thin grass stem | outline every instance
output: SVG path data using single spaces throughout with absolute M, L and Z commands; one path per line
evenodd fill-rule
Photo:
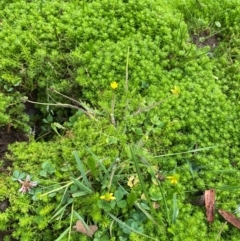
M 68 241 L 72 240 L 71 239 L 71 232 L 73 219 L 74 205 L 74 201 L 72 204 L 71 210 L 70 223 L 69 228 Z
M 180 152 L 176 153 L 165 154 L 154 156 L 153 157 L 155 158 L 164 157 L 177 155 L 182 154 L 195 153 L 201 151 L 203 151 L 215 148 L 220 146 L 221 145 L 218 145 L 209 147 L 201 148 L 200 148 L 184 152 Z
M 142 176 L 139 165 L 138 166 L 138 162 L 134 152 L 131 146 L 130 145 L 131 156 L 132 154 L 132 159 L 134 163 L 137 174 L 142 188 L 143 192 L 148 203 L 151 209 L 152 209 L 152 207 L 149 195 L 148 193 L 143 179 Z

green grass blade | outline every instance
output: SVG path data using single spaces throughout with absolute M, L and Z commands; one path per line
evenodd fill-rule
M 158 187 L 160 191 L 163 201 L 166 214 L 167 218 L 167 221 L 170 226 L 171 222 L 168 206 L 166 200 L 165 194 L 164 194 L 161 182 L 160 182 L 156 176 L 156 175 L 151 174 L 154 179 L 155 179 L 158 184 Z M 142 156 L 140 157 L 145 164 L 147 166 L 151 169 L 151 173 L 155 173 L 155 172 L 152 167 L 149 163 L 145 157 Z
M 74 203 L 72 203 L 71 214 L 70 219 L 69 232 L 68 237 L 68 241 L 72 240 L 71 239 L 72 224 L 73 220 L 74 205 Z
M 63 203 L 64 196 L 65 196 L 69 187 L 70 186 L 66 186 L 66 187 L 63 194 L 59 204 L 55 210 L 56 211 L 60 208 Z
M 79 181 L 72 177 L 70 177 L 70 181 L 71 179 L 76 185 L 89 194 L 92 194 L 94 192 L 92 190 Z
M 75 217 L 82 222 L 84 226 L 85 226 L 87 230 L 89 230 L 89 226 L 86 224 L 84 220 L 81 216 L 82 215 L 80 215 L 74 210 L 73 212 Z
M 55 213 L 51 218 L 49 221 L 53 220 L 53 219 L 65 211 L 66 207 L 70 204 L 67 204 L 65 205 L 60 209 L 56 212 Z
M 240 189 L 240 186 L 230 185 L 225 185 L 227 186 L 222 186 L 215 189 L 218 189 L 224 191 L 228 191 Z
M 150 213 L 141 206 L 139 202 L 135 201 L 134 205 L 144 213 L 148 219 L 152 221 L 155 225 L 159 226 L 159 225 L 156 220 L 152 217 Z M 161 219 L 162 224 L 165 225 L 163 221 Z
M 177 205 L 177 195 L 175 192 L 173 195 L 173 210 L 172 223 L 175 223 L 179 212 Z
M 105 174 L 108 174 L 108 172 L 104 165 L 103 165 L 101 160 L 92 152 L 90 148 L 86 146 L 86 150 L 92 155 L 98 164 L 99 166 Z
M 72 196 L 73 198 L 78 197 L 84 196 L 90 194 L 85 191 L 78 191 L 80 192 L 76 192 L 72 194 Z
M 137 173 L 140 183 L 141 186 L 146 199 L 151 209 L 152 207 L 149 195 L 148 196 L 148 192 L 147 190 L 143 179 L 142 176 L 138 163 L 138 161 L 133 150 L 131 146 L 130 145 L 130 150 L 132 155 L 132 159 Z
M 82 215 L 79 215 L 74 209 L 74 214 L 77 219 L 82 221 L 84 224 L 84 219 L 80 216 Z
M 68 233 L 70 228 L 68 227 L 58 238 L 53 241 L 58 241 L 62 240 L 67 233 Z
M 77 152 L 78 151 L 73 151 L 73 154 L 77 163 L 78 168 L 82 176 L 84 183 L 89 187 L 87 188 L 91 188 L 91 185 L 87 178 L 84 168 L 82 161 L 81 161 Z
M 40 197 L 45 196 L 52 193 L 60 191 L 60 190 L 70 186 L 72 183 L 73 182 L 69 183 L 65 184 L 67 185 L 61 186 L 60 187 L 47 192 L 40 195 Z
M 235 172 L 239 172 L 239 170 L 235 169 L 237 170 L 226 170 L 222 169 L 224 170 L 211 170 L 212 174 L 213 172 L 216 173 L 228 173 Z
M 217 145 L 215 146 L 207 147 L 203 148 L 199 148 L 197 149 L 191 150 L 184 152 L 174 153 L 166 154 L 155 156 L 154 157 L 154 158 L 163 157 L 172 156 L 182 154 L 195 153 L 200 151 L 204 151 L 215 148 L 220 146 L 221 145 Z
M 120 161 L 120 160 L 117 156 L 114 161 L 111 165 L 109 169 L 108 168 L 110 174 L 110 170 L 111 172 L 109 180 L 108 191 L 110 192 L 111 187 L 114 175 L 117 169 L 117 166 Z

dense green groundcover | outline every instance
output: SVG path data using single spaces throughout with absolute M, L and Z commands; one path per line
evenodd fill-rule
M 175 240 L 238 240 L 239 230 L 224 222 L 223 218 L 216 212 L 214 222 L 210 225 L 206 220 L 204 206 L 193 205 L 191 201 L 208 189 L 216 189 L 216 208 L 239 213 L 240 196 L 239 189 L 240 166 L 239 147 L 239 108 L 240 64 L 239 41 L 240 2 L 236 0 L 211 1 L 203 0 L 175 0 L 171 1 L 153 0 L 101 0 L 43 1 L 3 0 L 0 4 L 0 126 L 9 124 L 28 135 L 30 141 L 12 144 L 4 159 L 13 162 L 8 172 L 0 173 L 0 201 L 9 200 L 10 206 L 0 214 L 0 231 L 12 231 L 11 236 L 18 240 L 96 240 Z M 98 229 L 92 238 L 73 228 L 77 220 L 83 219 L 87 225 L 97 224 Z M 39 184 L 24 195 L 17 191 L 21 186 L 17 179 L 24 180 L 28 174 Z M 107 193 L 113 193 L 115 200 L 103 200 Z M 27 100 L 42 103 L 33 105 L 23 103 Z M 209 46 L 207 39 L 211 39 L 214 43 Z M 110 88 L 115 81 L 118 88 Z M 4 241 L 11 240 L 10 236 L 6 235 Z

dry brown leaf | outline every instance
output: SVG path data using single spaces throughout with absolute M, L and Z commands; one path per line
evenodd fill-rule
M 226 221 L 230 222 L 231 224 L 239 229 L 240 229 L 240 220 L 237 218 L 231 213 L 224 210 L 218 210 L 218 211 Z
M 159 209 L 160 205 L 156 202 L 153 202 L 152 205 L 154 209 Z
M 206 211 L 207 221 L 211 223 L 212 222 L 214 221 L 214 213 L 215 197 L 215 190 L 213 189 L 209 189 L 211 190 L 205 190 L 204 195 Z
M 88 228 L 85 226 L 81 220 L 78 220 L 76 223 L 76 225 L 72 227 L 76 229 L 76 231 L 86 235 L 89 237 L 92 237 L 97 230 L 98 230 L 98 226 L 96 225 L 89 225 Z

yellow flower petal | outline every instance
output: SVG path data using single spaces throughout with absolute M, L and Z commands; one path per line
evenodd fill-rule
M 106 193 L 105 195 L 101 196 L 100 195 L 100 199 L 108 201 L 115 200 L 116 199 L 113 195 L 113 193 Z
M 133 185 L 135 185 L 139 182 L 139 178 L 137 177 L 136 177 L 133 182 Z
M 179 175 L 176 174 L 172 176 L 168 176 L 167 179 L 169 179 L 171 184 L 177 184 L 179 180 Z
M 136 185 L 139 181 L 138 177 L 136 176 L 137 177 L 133 176 L 130 176 L 128 179 L 127 185 L 130 187 L 132 187 Z
M 180 88 L 176 86 L 175 85 L 173 89 L 171 89 L 172 94 L 177 95 L 181 94 L 180 93 Z
M 127 185 L 130 187 L 133 187 L 133 184 L 134 176 L 130 176 L 128 179 Z
M 112 89 L 116 89 L 118 87 L 118 83 L 115 81 L 113 81 L 110 86 L 111 86 Z

